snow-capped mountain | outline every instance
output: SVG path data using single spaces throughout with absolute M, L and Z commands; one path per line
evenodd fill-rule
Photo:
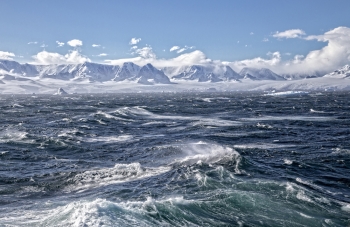
M 242 77 L 228 66 L 218 67 L 208 67 L 197 65 L 193 65 L 184 69 L 184 71 L 179 74 L 172 77 L 172 79 L 179 80 L 192 80 L 200 82 L 216 82 L 225 81 L 238 80 Z
M 279 75 L 281 76 L 287 80 L 294 80 L 307 79 L 321 77 L 325 74 L 323 74 L 319 72 L 314 72 L 312 73 L 293 73 L 283 74 Z
M 113 80 L 116 81 L 133 80 L 135 80 L 136 79 L 141 68 L 141 67 L 131 62 L 125 62 L 119 69 L 116 74 Z
M 86 62 L 82 64 L 53 65 L 37 66 L 38 71 L 41 78 L 49 78 L 65 80 L 75 79 L 76 80 L 83 79 L 85 78 L 94 81 L 106 81 L 114 79 L 116 74 L 119 69 L 119 66 L 106 65 L 102 64 L 92 63 Z
M 36 66 L 29 64 L 21 64 L 15 61 L 7 60 L 1 60 L 0 58 L 0 74 L 15 74 L 29 77 L 38 75 L 38 70 L 37 72 Z
M 266 68 L 261 68 L 259 69 L 246 67 L 241 70 L 239 74 L 245 79 L 258 80 L 284 80 L 286 79 Z
M 350 65 L 346 65 L 341 68 L 323 76 L 323 77 L 330 78 L 350 78 Z
M 171 84 L 170 80 L 169 79 L 162 71 L 157 69 L 150 64 L 148 64 L 140 68 L 137 77 L 137 83 L 149 85 L 154 84 Z

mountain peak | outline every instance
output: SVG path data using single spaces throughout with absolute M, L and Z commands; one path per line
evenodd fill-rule
M 322 77 L 331 78 L 350 78 L 350 64 L 349 66 L 348 64 L 344 66 L 337 70 L 336 70 L 331 73 L 325 75 Z
M 269 69 L 265 68 L 256 68 L 246 67 L 242 69 L 239 74 L 245 79 L 258 80 L 285 80 L 283 77 L 275 73 Z

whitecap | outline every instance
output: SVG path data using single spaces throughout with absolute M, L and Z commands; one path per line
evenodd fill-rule
M 242 172 L 238 169 L 241 159 L 240 154 L 232 148 L 210 143 L 200 141 L 195 143 L 190 143 L 179 145 L 178 146 L 182 152 L 182 154 L 174 160 L 173 164 L 177 163 L 190 165 L 196 163 L 200 164 L 203 163 L 212 164 L 217 163 L 221 161 L 236 161 L 235 172 L 240 173 Z
M 120 136 L 112 136 L 102 137 L 104 136 L 88 138 L 84 137 L 85 138 L 78 138 L 82 141 L 89 142 L 102 142 L 106 143 L 123 142 L 128 141 L 132 139 L 134 137 L 130 135 L 122 135 Z
M 342 210 L 350 213 L 350 204 L 347 204 L 341 207 Z
M 293 161 L 288 159 L 284 159 L 284 164 L 288 165 L 292 165 L 293 163 Z
M 167 172 L 171 170 L 171 167 L 167 166 L 162 166 L 153 168 L 143 167 L 139 163 L 121 164 L 117 163 L 114 167 L 91 170 L 88 170 L 78 174 L 72 179 L 76 184 L 73 186 L 69 186 L 67 190 L 69 191 L 76 190 L 83 190 L 96 187 L 109 185 L 111 184 L 122 183 L 137 180 L 154 176 L 162 174 Z
M 327 121 L 336 119 L 333 117 L 325 117 L 311 116 L 313 117 L 307 116 L 291 116 L 285 115 L 287 116 L 266 116 L 250 118 L 241 118 L 238 120 L 245 121 L 280 121 L 287 120 L 304 121 Z
M 283 148 L 294 147 L 298 145 L 290 144 L 282 144 L 264 143 L 248 143 L 250 144 L 246 144 L 234 145 L 234 148 L 245 149 L 268 149 Z

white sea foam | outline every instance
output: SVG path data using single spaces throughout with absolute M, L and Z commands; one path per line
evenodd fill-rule
M 155 114 L 149 111 L 148 111 L 141 107 L 135 106 L 137 107 L 125 107 L 117 109 L 115 112 L 123 116 L 131 116 L 136 115 L 141 116 L 152 119 L 175 120 L 173 121 L 180 120 L 187 120 L 192 121 L 192 125 L 197 125 L 216 126 L 220 127 L 223 126 L 235 126 L 242 125 L 242 123 L 237 121 L 223 120 L 224 119 L 214 118 L 208 118 L 200 117 L 186 116 L 164 115 Z
M 60 205 L 57 207 L 53 207 L 54 203 L 45 203 L 40 207 L 46 207 L 46 210 L 39 211 L 30 211 L 23 215 L 19 215 L 19 217 L 7 217 L 3 219 L 8 226 L 12 225 L 9 223 L 20 223 L 26 226 L 30 225 L 37 226 L 50 226 L 61 227 L 70 226 L 74 227 L 91 226 L 99 227 L 106 226 L 168 226 L 168 224 L 152 218 L 152 221 L 146 217 L 150 215 L 156 215 L 159 213 L 158 208 L 159 205 L 166 206 L 169 211 L 173 211 L 177 209 L 177 204 L 190 204 L 196 202 L 192 200 L 187 200 L 180 196 L 169 196 L 169 197 L 157 200 L 150 197 L 143 201 L 114 202 L 98 198 L 91 201 L 84 201 L 86 200 L 70 202 L 65 205 Z M 16 224 L 12 226 L 17 226 Z
M 298 145 L 290 144 L 283 144 L 265 143 L 250 143 L 248 144 L 234 145 L 234 148 L 245 149 L 268 149 L 283 148 L 294 147 Z
M 14 142 L 31 143 L 35 141 L 31 140 L 27 140 L 28 133 L 21 131 L 20 131 L 16 129 L 7 129 L 1 132 L 0 133 L 0 143 L 4 143 L 13 141 Z
M 277 92 L 265 94 L 265 96 L 287 96 L 302 95 L 306 95 L 309 93 L 305 91 L 285 91 L 283 92 Z
M 108 136 L 102 137 L 104 136 L 88 138 L 86 137 L 79 137 L 79 140 L 87 142 L 102 142 L 107 143 L 122 142 L 129 141 L 134 137 L 130 135 L 121 135 L 119 136 Z
M 347 204 L 341 207 L 342 210 L 350 213 L 350 204 Z
M 179 158 L 178 156 L 173 163 L 189 164 L 202 163 L 212 164 L 221 161 L 226 161 L 224 160 L 230 161 L 234 160 L 236 163 L 236 167 L 235 169 L 236 173 L 240 173 L 239 166 L 240 160 L 241 162 L 241 157 L 239 153 L 232 148 L 219 145 L 211 143 L 200 141 L 201 142 L 183 144 L 177 146 L 181 149 L 182 153 Z
M 192 123 L 192 125 L 197 125 L 214 126 L 220 127 L 231 126 L 238 126 L 243 124 L 241 122 L 225 120 L 214 118 L 213 119 L 207 118 L 202 118 Z
M 298 212 L 300 215 L 304 217 L 309 219 L 314 218 L 312 217 L 300 212 Z
M 112 119 L 119 121 L 130 121 L 130 120 L 114 116 L 108 113 L 101 111 L 99 111 L 95 114 L 93 114 L 94 116 L 101 115 L 105 117 L 105 118 Z
M 304 191 L 300 190 L 300 192 L 299 190 L 296 196 L 297 199 L 311 203 L 313 203 L 313 201 L 310 197 L 306 195 Z
M 324 113 L 324 111 L 319 111 L 312 109 L 310 109 L 310 112 L 313 113 Z
M 77 183 L 73 187 L 71 186 L 68 187 L 68 190 L 80 190 L 113 184 L 120 183 L 137 180 L 162 174 L 171 170 L 171 167 L 165 166 L 154 168 L 145 168 L 140 165 L 140 163 L 131 163 L 129 164 L 117 164 L 113 167 L 109 168 L 105 168 L 93 170 L 89 170 L 78 174 L 74 177 L 73 181 Z
M 272 129 L 273 127 L 271 125 L 267 124 L 257 123 L 257 127 L 259 128 L 263 128 Z
M 284 160 L 284 164 L 288 165 L 292 165 L 293 163 L 293 161 L 286 158 Z
M 311 116 L 313 117 L 307 116 L 261 116 L 263 117 L 246 118 L 242 118 L 238 120 L 245 121 L 278 121 L 289 120 L 308 121 L 327 121 L 336 119 L 333 117 L 323 117 Z

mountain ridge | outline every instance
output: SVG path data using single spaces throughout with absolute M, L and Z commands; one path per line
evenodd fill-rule
M 86 80 L 92 82 L 100 82 L 113 81 L 117 82 L 124 81 L 133 82 L 146 85 L 163 84 L 169 84 L 173 82 L 180 81 L 208 82 L 210 83 L 234 81 L 239 82 L 247 79 L 260 81 L 261 80 L 281 81 L 288 80 L 296 80 L 320 77 L 337 78 L 350 78 L 350 66 L 347 65 L 331 73 L 325 75 L 319 74 L 315 75 L 299 74 L 291 75 L 285 74 L 279 75 L 267 68 L 257 68 L 245 67 L 238 73 L 233 70 L 230 66 L 224 65 L 186 65 L 175 67 L 167 67 L 155 68 L 151 63 L 141 66 L 131 62 L 124 62 L 121 66 L 87 62 L 78 64 L 56 64 L 46 65 L 22 64 L 12 60 L 0 60 L 0 74 L 4 80 L 19 80 L 28 79 L 36 77 L 40 80 L 47 78 L 53 79 L 79 81 Z

